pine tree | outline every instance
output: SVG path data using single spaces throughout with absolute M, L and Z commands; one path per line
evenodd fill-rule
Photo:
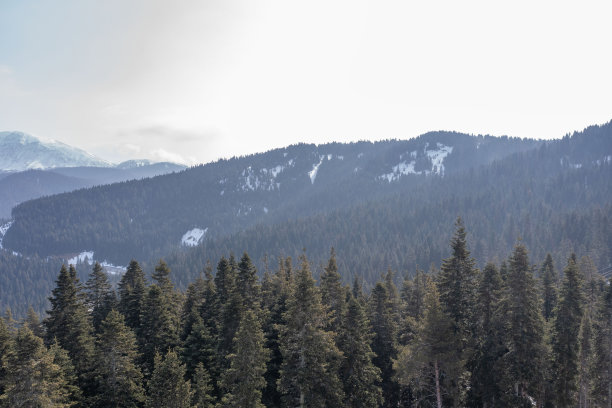
M 335 254 L 335 251 L 332 247 L 327 267 L 324 268 L 324 272 L 321 276 L 320 287 L 322 301 L 323 305 L 327 307 L 330 317 L 330 322 L 327 329 L 334 332 L 338 332 L 342 324 L 341 320 L 345 313 L 346 305 L 346 291 L 341 282 L 341 277 L 338 271 Z
M 71 407 L 65 381 L 61 367 L 54 363 L 54 354 L 45 347 L 42 339 L 34 335 L 28 327 L 22 327 L 18 331 L 3 361 L 3 367 L 6 373 L 3 383 L 4 392 L 0 397 L 0 404 L 7 407 Z
M 527 250 L 523 244 L 519 242 L 515 247 L 509 262 L 510 264 L 507 279 L 507 284 L 503 299 L 500 305 L 500 314 L 505 320 L 505 344 L 507 351 L 500 362 L 504 368 L 499 368 L 504 375 L 500 383 L 505 403 L 515 406 L 531 405 L 530 399 L 538 395 L 543 377 L 543 358 L 547 355 L 543 341 L 544 335 L 544 322 L 541 311 L 541 304 L 535 279 L 528 261 Z
M 222 400 L 222 407 L 241 408 L 263 408 L 264 406 L 261 401 L 262 390 L 266 384 L 264 375 L 269 354 L 268 350 L 264 348 L 264 335 L 257 317 L 253 310 L 247 310 L 241 320 L 239 328 L 234 339 L 234 353 L 228 356 L 230 365 L 223 375 L 223 388 L 227 391 Z
M 85 286 L 87 294 L 87 302 L 88 308 L 91 312 L 92 323 L 95 331 L 98 331 L 101 323 L 109 312 L 115 307 L 116 297 L 106 274 L 100 264 L 96 262 Z
M 6 357 L 9 351 L 10 346 L 12 339 L 11 334 L 7 325 L 3 317 L 0 315 L 0 395 L 2 395 L 4 390 L 4 383 L 7 372 L 2 363 Z
M 190 408 L 192 392 L 189 380 L 185 381 L 185 366 L 181 364 L 176 352 L 169 350 L 163 359 L 159 353 L 156 353 L 154 360 L 154 370 L 149 383 L 149 396 L 146 401 L 145 408 Z
M 163 294 L 170 295 L 174 288 L 173 284 L 170 277 L 171 270 L 163 259 L 160 259 L 158 263 L 155 268 L 152 278 L 162 290 Z
M 479 318 L 477 328 L 477 346 L 473 361 L 471 382 L 472 386 L 469 395 L 471 405 L 481 405 L 485 407 L 493 407 L 500 397 L 499 382 L 501 374 L 497 372 L 498 361 L 504 353 L 502 316 L 499 316 L 499 305 L 502 294 L 502 279 L 495 265 L 490 263 L 485 266 L 481 279 L 478 292 L 478 297 L 476 314 Z
M 119 299 L 118 310 L 125 318 L 125 322 L 127 326 L 134 330 L 135 334 L 139 335 L 141 323 L 141 316 L 143 313 L 143 308 L 146 295 L 146 290 L 145 275 L 137 261 L 131 260 L 126 270 L 119 283 Z
M 370 322 L 372 326 L 372 331 L 374 335 L 372 341 L 372 351 L 376 354 L 372 362 L 381 370 L 381 380 L 378 384 L 382 389 L 384 400 L 384 407 L 396 406 L 399 395 L 399 387 L 394 378 L 393 365 L 393 361 L 397 355 L 397 327 L 392 298 L 390 295 L 385 284 L 378 282 L 372 291 L 369 304 L 369 310 Z
M 420 323 L 416 337 L 409 345 L 403 347 L 394 363 L 398 379 L 403 385 L 410 386 L 419 391 L 420 399 L 428 400 L 432 395 L 431 401 L 436 407 L 441 408 L 450 397 L 456 394 L 452 389 L 455 387 L 450 380 L 458 377 L 457 373 L 463 369 L 463 362 L 456 360 L 456 337 L 453 320 L 443 311 L 435 283 L 430 283 L 426 294 L 424 317 Z
M 28 309 L 26 317 L 23 323 L 26 326 L 37 336 L 43 338 L 45 337 L 44 329 L 39 317 L 38 313 L 34 311 L 34 309 L 30 306 Z
M 217 319 L 219 369 L 225 369 L 227 366 L 226 356 L 232 352 L 233 343 L 233 339 L 237 330 L 243 308 L 243 303 L 241 295 L 237 289 L 237 273 L 234 259 L 231 256 L 229 260 L 222 258 L 217 267 L 217 275 L 215 279 L 217 290 L 216 308 L 218 315 Z
M 202 363 L 198 363 L 193 376 L 192 387 L 193 391 L 192 398 L 192 406 L 195 408 L 214 408 L 215 406 L 213 394 L 213 388 L 211 384 L 211 379 L 209 374 Z
M 179 334 L 174 311 L 176 305 L 170 304 L 171 300 L 165 296 L 162 290 L 157 284 L 153 284 L 149 288 L 143 307 L 143 314 L 141 318 L 141 324 L 139 341 L 142 355 L 142 362 L 143 372 L 146 378 L 152 373 L 156 353 L 178 346 L 179 342 Z
M 123 315 L 113 309 L 102 322 L 96 343 L 95 370 L 96 391 L 95 396 L 91 401 L 92 407 L 138 407 L 144 400 L 144 390 L 142 386 L 142 374 L 136 364 L 138 357 L 136 337 L 133 332 L 125 323 Z
M 381 387 L 377 385 L 381 381 L 379 368 L 374 365 L 372 361 L 375 355 L 370 346 L 372 338 L 372 331 L 363 306 L 351 294 L 343 321 L 343 325 L 338 341 L 339 347 L 344 356 L 340 369 L 340 376 L 344 386 L 347 408 L 355 408 L 378 407 L 383 403 Z
M 542 282 L 543 314 L 546 321 L 549 321 L 552 317 L 557 301 L 557 283 L 556 274 L 554 270 L 553 262 L 551 254 L 548 253 L 546 259 L 541 268 L 540 274 Z
M 261 289 L 258 281 L 256 269 L 247 253 L 245 251 L 238 265 L 238 269 L 236 277 L 236 289 L 242 298 L 243 310 L 253 309 L 258 303 Z
M 594 358 L 592 370 L 593 376 L 593 400 L 597 402 L 599 407 L 612 407 L 612 283 L 607 288 L 600 303 L 600 305 L 594 324 Z
M 53 363 L 60 367 L 64 382 L 64 387 L 67 396 L 67 400 L 74 405 L 80 405 L 85 406 L 81 390 L 79 387 L 77 374 L 73 363 L 66 350 L 62 349 L 56 342 L 49 347 L 49 351 L 53 356 Z
M 592 383 L 591 367 L 593 362 L 593 345 L 592 341 L 593 333 L 592 323 L 590 315 L 588 312 L 584 314 L 581 324 L 579 336 L 580 351 L 578 359 L 579 363 L 578 372 L 578 408 L 589 408 L 592 404 L 592 399 L 591 395 Z
M 580 343 L 578 338 L 583 315 L 583 309 L 584 297 L 581 286 L 581 277 L 573 253 L 564 272 L 564 277 L 553 327 L 553 367 L 555 375 L 555 396 L 558 406 L 575 406 L 577 402 L 579 355 Z
M 63 266 L 56 282 L 57 286 L 52 292 L 52 297 L 50 297 L 51 309 L 47 312 L 48 316 L 44 323 L 46 327 L 46 340 L 49 345 L 56 342 L 67 351 L 77 371 L 80 387 L 86 396 L 91 393 L 91 369 L 94 347 L 93 328 L 90 321 L 86 304 L 74 267 L 71 265 L 69 269 Z
M 284 406 L 303 407 L 341 406 L 343 397 L 342 387 L 337 374 L 338 365 L 341 355 L 335 344 L 333 334 L 325 330 L 327 317 L 320 299 L 320 294 L 315 286 L 306 257 L 302 255 L 302 265 L 296 276 L 285 314 L 286 325 L 281 329 L 280 343 L 283 360 L 280 372 L 279 387 L 282 397 Z

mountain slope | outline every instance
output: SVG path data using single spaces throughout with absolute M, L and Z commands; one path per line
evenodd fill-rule
M 206 229 L 208 238 L 219 238 L 261 223 L 268 224 L 331 211 L 417 188 L 516 152 L 530 150 L 542 145 L 541 141 L 502 137 L 473 136 L 452 132 L 432 132 L 417 138 L 403 141 L 363 142 L 347 144 L 334 143 L 317 146 L 301 144 L 260 154 L 220 161 L 181 172 L 149 179 L 93 188 L 23 203 L 13 210 L 14 223 L 5 237 L 5 246 L 25 254 L 56 255 L 92 250 L 101 258 L 124 265 L 132 258 L 145 259 L 162 255 L 179 246 L 185 233 L 195 228 Z

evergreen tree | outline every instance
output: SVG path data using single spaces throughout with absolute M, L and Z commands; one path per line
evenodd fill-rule
M 549 321 L 552 317 L 557 301 L 557 283 L 556 274 L 554 270 L 553 261 L 550 252 L 547 256 L 545 261 L 542 266 L 540 273 L 542 283 L 543 315 L 546 321 Z
M 163 294 L 170 295 L 174 288 L 173 284 L 170 277 L 171 270 L 163 259 L 160 259 L 153 272 L 152 277 L 153 279 L 162 290 Z
M 471 383 L 472 385 L 469 396 L 471 405 L 481 405 L 485 407 L 493 407 L 500 397 L 499 382 L 502 373 L 497 372 L 498 359 L 504 354 L 502 316 L 499 316 L 499 304 L 502 294 L 502 279 L 495 265 L 489 262 L 485 267 L 480 281 L 476 314 L 479 318 L 477 329 L 477 347 L 473 362 Z
M 3 383 L 4 392 L 0 397 L 1 404 L 6 407 L 71 407 L 65 381 L 61 367 L 54 363 L 54 354 L 45 347 L 42 339 L 34 335 L 28 327 L 22 327 L 18 331 L 3 361 L 3 367 L 6 373 Z
M 43 326 L 40 320 L 38 313 L 34 311 L 34 309 L 30 306 L 23 324 L 29 328 L 35 335 L 39 337 L 44 338 L 45 335 Z
M 332 247 L 327 267 L 324 268 L 324 272 L 321 276 L 320 287 L 322 303 L 327 307 L 330 317 L 330 322 L 327 329 L 334 332 L 338 332 L 342 324 L 341 320 L 345 313 L 346 305 L 346 292 L 341 283 L 341 277 L 338 271 L 335 254 L 335 251 Z
M 381 382 L 376 384 L 382 388 L 384 400 L 384 407 L 389 407 L 396 406 L 399 396 L 399 384 L 394 380 L 393 365 L 393 361 L 397 355 L 397 323 L 393 308 L 393 302 L 386 287 L 383 283 L 378 282 L 372 292 L 370 298 L 369 309 L 370 321 L 374 335 L 372 341 L 372 351 L 376 354 L 372 362 L 381 370 Z
M 137 261 L 131 260 L 127 268 L 118 285 L 119 291 L 119 299 L 118 310 L 125 318 L 126 325 L 132 329 L 138 336 L 140 331 L 141 321 L 141 316 L 143 313 L 143 308 L 146 295 L 146 290 L 145 275 Z
M 162 290 L 157 284 L 153 284 L 149 288 L 143 307 L 143 314 L 141 318 L 140 339 L 140 348 L 142 355 L 142 362 L 143 372 L 146 378 L 152 373 L 156 353 L 178 346 L 179 342 L 179 334 L 174 313 L 175 305 L 171 304 L 171 300 L 165 296 Z
M 302 255 L 302 265 L 296 276 L 285 314 L 286 325 L 282 329 L 280 340 L 280 347 L 283 358 L 280 372 L 279 387 L 282 397 L 284 406 L 301 407 L 341 406 L 343 397 L 342 386 L 337 376 L 338 363 L 341 355 L 335 344 L 333 334 L 325 330 L 327 322 L 327 317 L 320 299 L 320 294 L 315 286 L 306 257 Z
M 6 378 L 7 371 L 4 367 L 3 362 L 7 355 L 9 351 L 10 346 L 12 339 L 11 334 L 7 325 L 3 317 L 0 315 L 0 395 L 3 395 L 5 376 Z
M 216 306 L 218 314 L 217 320 L 218 336 L 218 346 L 219 368 L 223 369 L 227 367 L 227 362 L 225 357 L 232 352 L 233 339 L 237 330 L 243 308 L 242 298 L 239 292 L 236 288 L 237 282 L 237 273 L 234 259 L 231 256 L 229 260 L 222 258 L 217 267 L 217 274 L 215 281 L 217 292 Z
M 245 408 L 263 408 L 264 406 L 261 402 L 262 390 L 266 384 L 264 375 L 269 354 L 268 350 L 264 348 L 264 335 L 257 317 L 253 310 L 247 310 L 241 320 L 239 328 L 234 339 L 234 346 L 235 352 L 227 357 L 231 365 L 225 372 L 223 376 L 223 388 L 227 391 L 222 400 L 222 407 Z
M 437 289 L 435 284 L 430 282 L 425 300 L 425 311 L 423 319 L 420 323 L 416 337 L 409 345 L 403 347 L 394 363 L 397 373 L 398 380 L 404 385 L 413 387 L 419 393 L 419 399 L 431 401 L 432 405 L 441 408 L 450 397 L 454 397 L 456 393 L 451 389 L 455 387 L 450 380 L 457 377 L 459 372 L 463 369 L 463 362 L 456 360 L 456 346 L 457 336 L 454 330 L 453 320 L 442 309 Z
M 578 408 L 588 408 L 592 406 L 592 398 L 591 393 L 593 376 L 590 370 L 593 362 L 593 345 L 592 341 L 593 333 L 592 323 L 590 315 L 588 312 L 584 314 L 581 324 L 579 336 L 579 340 L 580 348 L 578 360 L 579 364 L 578 371 Z
M 529 398 L 533 398 L 539 394 L 544 376 L 544 366 L 543 359 L 547 355 L 544 343 L 544 322 L 541 311 L 541 304 L 535 279 L 529 264 L 527 252 L 524 244 L 520 243 L 515 246 L 510 262 L 505 293 L 501 303 L 500 314 L 505 320 L 505 344 L 507 351 L 500 362 L 504 367 L 499 369 L 504 374 L 500 383 L 505 403 L 515 406 L 531 406 Z
M 81 389 L 79 387 L 77 374 L 73 364 L 66 350 L 62 349 L 56 342 L 49 347 L 49 351 L 53 356 L 53 361 L 58 367 L 59 365 L 64 381 L 64 386 L 69 404 L 86 406 L 83 400 Z
M 48 345 L 56 342 L 67 351 L 77 371 L 80 387 L 86 396 L 91 393 L 91 368 L 94 349 L 94 339 L 92 335 L 93 329 L 91 325 L 85 300 L 73 265 L 68 269 L 63 265 L 56 282 L 57 286 L 52 292 L 52 297 L 50 297 L 51 309 L 47 312 L 48 316 L 44 323 L 46 327 L 46 337 Z
M 599 407 L 612 407 L 612 284 L 609 284 L 603 296 L 594 324 L 594 358 L 592 370 L 593 374 L 593 400 L 596 401 Z
M 212 396 L 213 390 L 209 373 L 202 363 L 198 363 L 193 376 L 192 387 L 193 391 L 192 398 L 192 406 L 195 408 L 215 408 L 214 397 Z
M 558 406 L 575 406 L 577 402 L 579 363 L 579 351 L 580 347 L 579 338 L 580 327 L 582 322 L 584 297 L 581 286 L 581 277 L 573 253 L 564 272 L 564 277 L 554 322 L 553 339 L 553 367 L 555 375 L 555 398 Z
M 96 391 L 91 403 L 93 407 L 138 407 L 144 400 L 144 392 L 142 384 L 142 374 L 136 364 L 138 357 L 136 338 L 133 332 L 125 323 L 124 316 L 113 309 L 102 322 L 96 343 L 95 370 Z
M 96 332 L 98 331 L 101 323 L 109 312 L 115 307 L 115 295 L 107 276 L 100 264 L 96 262 L 85 286 L 87 294 L 87 306 L 90 311 L 93 325 Z
M 343 322 L 343 326 L 338 341 L 339 347 L 344 356 L 340 369 L 340 376 L 344 386 L 347 408 L 354 408 L 379 407 L 383 402 L 381 389 L 379 385 L 380 381 L 380 369 L 373 364 L 373 359 L 375 355 L 370 346 L 372 338 L 372 332 L 363 306 L 351 294 Z
M 238 269 L 236 277 L 236 289 L 242 298 L 243 308 L 244 310 L 253 309 L 258 303 L 261 289 L 258 281 L 256 269 L 247 253 L 245 251 L 238 265 Z M 239 321 L 241 317 L 237 317 Z
M 190 408 L 192 392 L 189 380 L 185 381 L 185 366 L 181 364 L 177 354 L 173 350 L 169 350 L 163 359 L 159 353 L 156 353 L 154 360 L 154 370 L 149 383 L 149 396 L 146 401 L 145 408 Z

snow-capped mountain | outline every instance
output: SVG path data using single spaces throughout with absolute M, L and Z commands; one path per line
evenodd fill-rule
M 44 169 L 60 167 L 77 167 L 84 166 L 107 167 L 113 166 L 111 164 L 88 153 L 83 150 L 73 147 L 57 141 L 44 142 L 35 137 L 22 132 L 13 131 L 11 132 L 0 132 L 0 170 L 5 171 L 22 171 L 32 169 Z

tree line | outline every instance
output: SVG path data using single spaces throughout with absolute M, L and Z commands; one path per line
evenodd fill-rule
M 449 254 L 440 267 L 417 271 L 397 286 L 394 271 L 388 270 L 367 294 L 358 277 L 350 287 L 342 284 L 333 248 L 317 285 L 305 254 L 294 264 L 291 258 L 280 259 L 273 271 L 266 270 L 260 280 L 249 255 L 222 257 L 214 268 L 208 263 L 199 277 L 183 293 L 175 288 L 168 265 L 161 259 L 154 270 L 150 284 L 138 262 L 132 259 L 115 292 L 102 268 L 96 263 L 84 285 L 72 265 L 62 267 L 50 297 L 50 308 L 42 322 L 33 310 L 19 323 L 7 315 L 0 319 L 0 407 L 413 407 L 609 407 L 612 401 L 612 287 L 598 274 L 590 259 L 569 255 L 561 273 L 548 255 L 539 267 L 531 264 L 525 245 L 519 241 L 508 258 L 497 264 L 489 263 L 480 271 L 469 251 L 464 224 L 458 218 Z

